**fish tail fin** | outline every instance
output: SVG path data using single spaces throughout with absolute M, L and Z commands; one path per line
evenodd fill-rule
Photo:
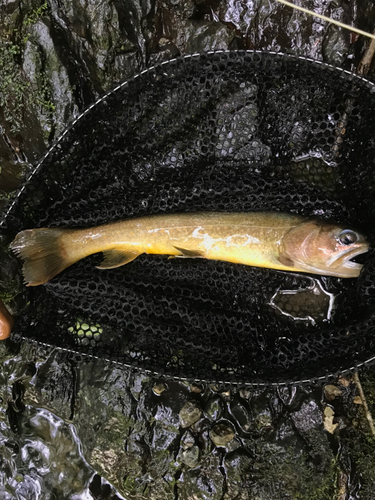
M 9 247 L 24 260 L 23 269 L 24 282 L 28 286 L 36 286 L 45 283 L 69 266 L 74 263 L 67 256 L 61 241 L 61 237 L 69 231 L 65 229 L 53 228 L 41 228 L 35 229 L 25 230 L 19 233 Z

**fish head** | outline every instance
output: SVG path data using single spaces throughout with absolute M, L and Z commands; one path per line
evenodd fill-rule
M 301 271 L 317 274 L 348 278 L 353 278 L 358 277 L 363 266 L 351 260 L 355 257 L 368 251 L 369 246 L 364 236 L 355 230 L 332 224 L 322 223 L 315 221 L 308 221 L 297 226 L 288 231 L 282 239 L 280 249 L 280 261 L 288 262 L 293 266 L 297 268 Z

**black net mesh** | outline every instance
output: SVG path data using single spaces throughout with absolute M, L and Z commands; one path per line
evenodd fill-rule
M 45 156 L 3 216 L 1 230 L 12 237 L 21 229 L 45 226 L 87 227 L 135 216 L 157 213 L 196 211 L 247 211 L 276 210 L 350 223 L 371 238 L 375 216 L 375 87 L 365 80 L 317 62 L 282 55 L 247 52 L 222 52 L 181 58 L 149 69 L 102 98 L 75 122 Z M 201 379 L 249 382 L 285 382 L 322 376 L 366 362 L 375 352 L 375 253 L 368 253 L 359 279 L 340 279 L 296 274 L 199 259 L 172 259 L 143 255 L 124 267 L 103 271 L 93 267 L 102 260 L 98 254 L 79 262 L 43 286 L 25 289 L 24 307 L 16 322 L 14 339 L 26 338 L 168 374 Z

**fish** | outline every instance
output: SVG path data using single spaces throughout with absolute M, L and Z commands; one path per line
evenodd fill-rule
M 14 325 L 14 321 L 12 316 L 9 312 L 4 304 L 0 298 L 0 340 L 4 340 L 8 338 L 9 338 L 10 335 Z
M 350 228 L 293 214 L 270 212 L 229 213 L 224 212 L 189 212 L 185 213 L 160 214 L 114 222 L 86 229 L 62 227 L 26 229 L 17 234 L 10 247 L 23 261 L 23 275 L 26 286 L 37 286 L 45 283 L 71 265 L 92 254 L 103 252 L 104 258 L 98 269 L 114 268 L 127 264 L 142 254 L 156 254 L 184 258 L 202 258 L 286 271 L 308 273 L 346 278 L 359 277 L 362 265 L 350 259 L 368 251 L 369 246 L 362 234 Z

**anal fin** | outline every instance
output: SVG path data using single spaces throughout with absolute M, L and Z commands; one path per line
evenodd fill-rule
M 204 253 L 197 250 L 193 250 L 185 249 L 180 247 L 174 246 L 174 248 L 180 252 L 183 255 L 174 257 L 181 257 L 196 258 L 200 258 L 204 257 Z
M 119 267 L 128 263 L 132 261 L 141 254 L 140 252 L 134 251 L 124 251 L 116 249 L 110 249 L 103 252 L 104 258 L 100 265 L 95 267 L 99 269 L 109 269 Z

